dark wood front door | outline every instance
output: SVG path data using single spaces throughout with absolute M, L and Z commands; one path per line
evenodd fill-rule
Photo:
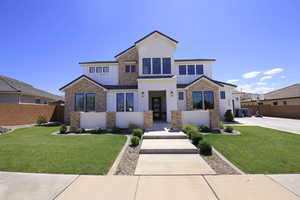
M 161 97 L 152 97 L 152 106 L 153 116 L 153 120 L 161 120 L 162 116 L 161 107 Z

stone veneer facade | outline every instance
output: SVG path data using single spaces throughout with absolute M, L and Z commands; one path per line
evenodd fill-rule
M 64 119 L 65 123 L 69 123 L 70 121 L 70 113 L 74 111 L 75 107 L 75 94 L 77 93 L 81 93 L 85 94 L 90 93 L 94 93 L 96 94 L 95 101 L 95 108 L 96 112 L 105 112 L 106 110 L 106 93 L 105 89 L 98 86 L 86 79 L 82 79 L 70 86 L 65 89 L 65 104 Z M 85 102 L 85 97 L 84 100 Z
M 126 52 L 117 59 L 117 60 L 119 63 L 119 85 L 137 85 L 137 81 L 139 69 L 138 64 L 138 53 L 136 48 L 134 46 L 134 48 Z M 136 72 L 125 72 L 125 69 L 126 65 L 134 65 L 136 66 Z M 126 61 L 130 61 L 130 64 L 128 63 L 126 63 Z M 131 64 L 132 60 L 134 62 L 136 62 Z
M 111 129 L 116 128 L 116 112 L 106 112 L 106 128 Z
M 186 98 L 187 110 L 193 110 L 193 106 L 192 93 L 194 91 L 213 91 L 214 95 L 214 109 L 212 109 L 208 112 L 210 112 L 210 124 L 211 128 L 219 128 L 219 111 L 220 113 L 219 104 L 219 86 L 212 82 L 204 78 L 199 80 L 186 89 Z
M 182 114 L 181 110 L 175 110 L 171 111 L 171 127 L 177 129 L 181 129 L 182 127 Z
M 80 112 L 71 112 L 70 115 L 70 126 L 77 128 L 80 128 Z
M 153 112 L 150 110 L 146 111 L 144 111 L 144 129 L 151 129 L 153 126 Z

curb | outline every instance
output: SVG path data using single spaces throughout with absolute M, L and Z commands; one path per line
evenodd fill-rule
M 117 157 L 114 162 L 112 166 L 106 175 L 110 176 L 115 175 L 116 172 L 119 164 L 129 144 L 130 138 L 131 138 L 128 134 L 127 137 L 126 135 L 127 139 L 122 149 Z

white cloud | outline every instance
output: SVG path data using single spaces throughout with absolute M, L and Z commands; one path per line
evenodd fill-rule
M 232 80 L 227 80 L 227 83 L 235 83 L 241 80 L 237 79 L 230 79 Z
M 281 68 L 274 68 L 270 70 L 264 72 L 264 74 L 269 75 L 271 75 L 279 73 L 283 71 L 283 69 Z
M 274 90 L 274 88 L 268 87 L 254 87 L 258 84 L 256 83 L 252 83 L 248 84 L 240 85 L 238 88 L 239 91 L 250 93 L 257 93 L 261 94 L 269 92 L 273 90 Z
M 257 82 L 256 84 L 260 86 L 264 86 L 268 84 L 265 82 Z
M 283 75 L 279 77 L 282 79 L 286 79 L 286 77 L 287 76 Z
M 248 79 L 253 78 L 260 74 L 262 72 L 254 71 L 253 72 L 249 72 L 242 75 L 243 78 Z
M 260 78 L 260 81 L 265 81 L 263 80 L 271 79 L 273 77 L 271 76 L 264 76 Z

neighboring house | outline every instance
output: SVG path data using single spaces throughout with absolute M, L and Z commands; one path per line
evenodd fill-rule
M 115 61 L 104 61 L 82 62 L 79 63 L 83 71 L 83 75 L 64 86 L 60 90 L 65 92 L 65 121 L 70 123 L 70 113 L 78 111 L 86 113 L 91 111 L 102 112 L 108 112 L 127 113 L 128 118 L 131 112 L 144 112 L 150 110 L 153 112 L 153 121 L 174 122 L 176 114 L 171 112 L 175 111 L 183 111 L 179 121 L 183 123 L 187 122 L 187 118 L 193 121 L 199 121 L 199 124 L 207 124 L 203 122 L 209 120 L 211 127 L 218 127 L 219 118 L 222 117 L 227 109 L 233 109 L 235 98 L 232 91 L 237 86 L 212 79 L 212 65 L 216 59 L 175 59 L 174 56 L 178 42 L 168 36 L 156 31 L 154 31 L 134 43 L 134 45 L 115 56 Z M 239 108 L 239 99 L 234 105 Z M 195 112 L 186 113 L 185 111 L 199 111 L 199 113 Z
M 263 94 L 259 94 L 251 93 L 241 92 L 240 95 L 241 102 L 249 101 L 253 101 L 262 100 L 264 99 L 264 95 Z
M 15 103 L 19 104 L 23 103 L 38 104 L 49 104 L 57 102 L 61 102 L 65 99 L 64 98 L 60 96 L 52 94 L 36 88 L 26 83 L 19 81 L 15 79 L 4 76 L 0 76 L 0 103 Z
M 294 84 L 287 87 L 272 91 L 263 95 L 264 98 L 255 100 L 251 99 L 242 101 L 241 104 L 245 106 L 250 105 L 258 105 L 256 104 L 265 105 L 271 105 L 276 106 L 285 105 L 283 106 L 290 105 L 300 105 L 300 83 L 296 83 L 298 84 Z

